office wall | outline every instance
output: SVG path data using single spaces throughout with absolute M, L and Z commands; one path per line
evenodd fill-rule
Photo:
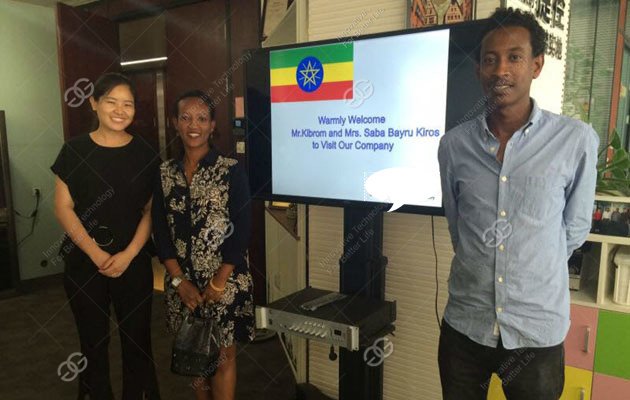
M 40 188 L 42 198 L 33 235 L 27 238 L 19 247 L 20 276 L 24 280 L 60 272 L 64 269 L 60 262 L 51 263 L 56 251 L 53 247 L 60 239 L 62 233 L 55 220 L 53 212 L 54 175 L 48 170 L 63 142 L 56 37 L 55 9 L 5 0 L 0 3 L 0 46 L 2 50 L 0 65 L 0 109 L 5 110 L 8 135 L 8 142 L 14 205 L 21 214 L 29 214 L 35 206 L 35 198 L 32 194 L 32 187 Z M 17 235 L 18 241 L 30 233 L 31 221 L 17 217 Z M 40 266 L 40 261 L 49 258 L 47 267 Z

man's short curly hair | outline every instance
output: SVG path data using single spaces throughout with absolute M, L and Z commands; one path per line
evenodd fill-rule
M 482 30 L 480 36 L 480 43 L 488 33 L 498 28 L 505 27 L 514 27 L 512 26 L 522 27 L 528 30 L 530 34 L 530 40 L 532 51 L 534 57 L 544 54 L 547 45 L 546 41 L 547 35 L 545 31 L 537 21 L 532 13 L 511 8 L 497 8 L 495 12 L 491 15 L 485 26 Z M 477 55 L 477 61 L 480 61 L 480 56 L 481 46 Z

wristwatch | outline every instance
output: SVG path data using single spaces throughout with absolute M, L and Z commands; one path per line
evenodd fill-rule
M 184 275 L 180 275 L 178 276 L 173 277 L 171 283 L 172 287 L 176 288 L 180 285 L 183 280 L 182 276 Z

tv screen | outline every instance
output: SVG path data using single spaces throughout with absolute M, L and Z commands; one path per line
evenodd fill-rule
M 439 141 L 448 129 L 475 116 L 483 110 L 483 98 L 475 74 L 475 54 L 478 50 L 479 21 L 423 31 L 413 30 L 348 39 L 340 39 L 297 45 L 251 50 L 246 67 L 246 100 L 248 159 L 250 181 L 254 198 L 326 205 L 387 205 L 390 210 L 442 215 L 442 200 L 437 152 Z

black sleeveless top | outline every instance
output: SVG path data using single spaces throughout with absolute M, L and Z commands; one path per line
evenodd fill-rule
M 160 161 L 159 157 L 151 147 L 140 137 L 133 137 L 129 143 L 121 147 L 103 147 L 94 142 L 88 134 L 73 138 L 65 143 L 51 169 L 68 187 L 75 205 L 74 210 L 86 229 L 103 249 L 111 254 L 124 250 L 132 239 L 142 216 L 142 210 L 152 195 L 152 186 Z M 85 259 L 84 253 L 66 237 L 60 250 L 60 254 L 70 261 L 79 257 Z

